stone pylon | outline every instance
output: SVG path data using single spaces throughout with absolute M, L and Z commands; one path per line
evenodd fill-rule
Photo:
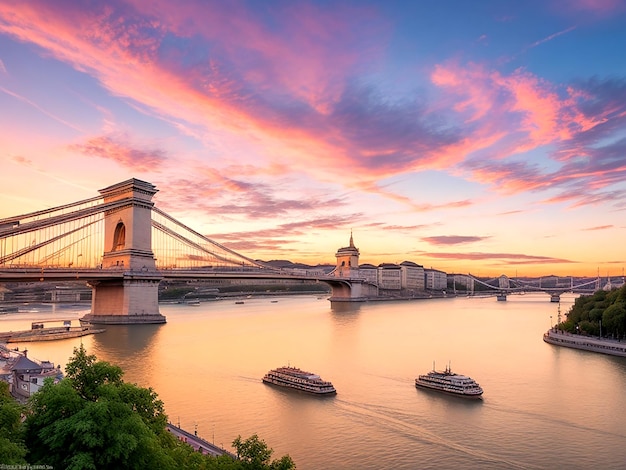
M 152 198 L 157 191 L 155 185 L 136 179 L 131 179 L 100 190 L 105 205 L 109 203 L 118 203 L 115 208 L 105 211 L 105 245 L 101 269 L 116 274 L 110 279 L 89 282 L 93 290 L 91 313 L 80 319 L 92 323 L 103 324 L 165 323 L 165 317 L 159 313 L 158 298 L 158 287 L 162 277 L 157 270 L 152 247 Z

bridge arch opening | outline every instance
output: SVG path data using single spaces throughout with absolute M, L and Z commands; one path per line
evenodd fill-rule
M 113 246 L 111 251 L 119 251 L 124 249 L 125 245 L 125 238 L 126 232 L 124 223 L 120 221 L 117 225 L 114 232 L 113 242 Z

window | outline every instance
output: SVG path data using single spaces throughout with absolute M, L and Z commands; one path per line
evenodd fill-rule
M 116 226 L 114 234 L 112 251 L 117 251 L 122 250 L 125 246 L 125 225 L 120 221 Z

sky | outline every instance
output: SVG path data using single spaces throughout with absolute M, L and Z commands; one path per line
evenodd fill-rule
M 328 1 L 227 1 L 113 0 L 105 2 L 66 0 L 0 0 L 0 219 L 97 196 L 98 190 L 133 177 L 157 185 L 156 205 L 191 228 L 248 257 L 267 261 L 282 259 L 314 265 L 334 263 L 337 249 L 348 245 L 351 232 L 364 264 L 398 263 L 406 260 L 444 271 L 482 276 L 622 275 L 626 259 L 626 0 Z

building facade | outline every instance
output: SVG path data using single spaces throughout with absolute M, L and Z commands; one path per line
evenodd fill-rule
M 378 286 L 378 267 L 371 264 L 361 264 L 359 267 L 359 276 L 365 280 L 365 281 Z
M 404 261 L 400 264 L 402 277 L 401 282 L 403 289 L 421 291 L 425 289 L 424 267 L 422 266 L 410 261 Z
M 447 290 L 447 274 L 441 271 L 433 269 L 424 269 L 425 277 L 425 288 L 429 290 Z
M 383 289 L 392 290 L 402 290 L 402 270 L 400 266 L 395 264 L 389 263 L 381 263 L 378 268 L 378 284 L 379 288 Z

